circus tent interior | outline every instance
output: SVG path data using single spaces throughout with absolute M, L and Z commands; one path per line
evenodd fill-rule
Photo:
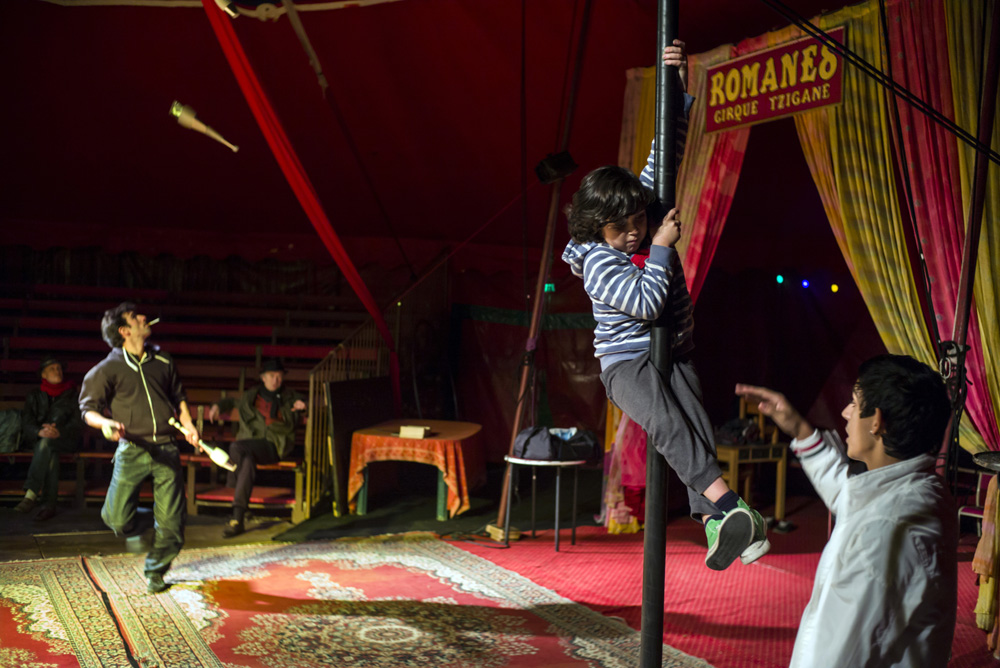
M 559 255 L 569 239 L 564 210 L 585 174 L 602 165 L 642 166 L 653 126 L 647 97 L 657 54 L 657 2 L 650 0 L 309 0 L 231 3 L 195 0 L 6 0 L 0 10 L 0 53 L 8 64 L 0 115 L 5 170 L 0 189 L 0 318 L 4 339 L 0 408 L 17 408 L 37 381 L 37 360 L 56 352 L 76 381 L 108 350 L 97 334 L 102 309 L 132 297 L 162 322 L 158 342 L 177 359 L 193 403 L 208 405 L 253 383 L 262 358 L 282 357 L 290 384 L 310 396 L 310 413 L 327 411 L 329 370 L 361 349 L 391 347 L 343 378 L 397 374 L 383 412 L 411 419 L 476 422 L 483 475 L 461 527 L 425 521 L 423 506 L 396 505 L 396 491 L 413 492 L 430 506 L 437 474 L 386 463 L 370 486 L 372 512 L 357 524 L 342 516 L 351 438 L 334 447 L 334 415 L 307 418 L 317 474 L 305 472 L 306 508 L 241 542 L 240 563 L 281 581 L 300 555 L 270 564 L 253 541 L 306 541 L 418 530 L 456 536 L 495 521 L 514 424 L 587 428 L 611 449 L 617 417 L 598 376 L 590 300 Z M 695 289 L 695 358 L 711 423 L 721 427 L 739 414 L 738 381 L 780 388 L 814 424 L 839 431 L 860 362 L 889 351 L 936 363 L 935 345 L 954 336 L 965 227 L 972 205 L 975 151 L 946 128 L 885 92 L 856 68 L 843 64 L 845 101 L 814 114 L 853 116 L 833 130 L 791 114 L 715 134 L 705 130 L 713 66 L 803 38 L 777 4 L 827 30 L 846 24 L 848 46 L 885 72 L 879 0 L 679 0 L 680 35 L 691 58 L 692 129 L 677 188 L 685 223 L 685 272 Z M 973 10 L 959 0 L 885 1 L 896 79 L 974 137 L 992 0 Z M 775 580 L 753 579 L 762 589 L 793 580 L 795 610 L 769 621 L 777 648 L 762 649 L 753 610 L 739 616 L 742 631 L 697 641 L 699 605 L 676 609 L 668 644 L 717 666 L 785 665 L 830 519 L 798 466 L 788 464 L 788 517 L 799 531 L 776 538 Z M 642 539 L 606 532 L 607 470 L 581 471 L 581 537 L 556 558 L 586 554 L 562 575 L 549 568 L 551 532 L 520 556 L 477 545 L 466 551 L 525 577 L 525 600 L 550 601 L 530 581 L 637 628 L 639 589 L 618 601 L 609 582 L 577 592 L 572 578 L 600 581 L 607 564 L 582 546 L 631 555 L 629 575 L 637 578 Z M 1000 449 L 1000 410 L 997 222 L 1000 184 L 994 160 L 988 177 L 970 328 L 969 393 L 955 456 L 970 471 L 973 453 Z M 14 534 L 0 543 L 4 560 L 96 554 L 81 585 L 129 598 L 128 575 L 100 540 L 52 538 L 4 507 Z M 188 579 L 227 577 L 211 560 L 223 512 L 207 500 L 187 527 L 199 554 L 182 567 Z M 989 655 L 972 613 L 977 585 L 968 577 L 960 590 L 960 625 L 951 666 L 976 666 Z M 50 535 L 105 529 L 82 489 Z M 225 613 L 280 612 L 279 590 L 248 602 L 242 581 L 225 589 Z M 541 181 L 535 166 L 565 148 L 577 167 L 557 183 Z M 39 634 L 2 657 L 72 653 Z M 682 485 L 672 477 L 668 509 L 679 522 L 686 511 Z M 125 628 L 127 661 L 157 652 Z M 962 556 L 971 563 L 979 526 L 963 521 Z M 227 643 L 219 659 L 243 666 L 250 644 Z M 775 473 L 759 465 L 755 490 L 769 503 Z M 698 558 L 680 548 L 672 584 L 689 596 L 681 565 Z M 177 117 L 182 106 L 218 138 L 184 127 Z M 177 607 L 156 611 L 164 620 L 197 613 L 177 594 Z M 538 518 L 550 512 L 552 477 L 545 476 Z M 11 459 L 2 477 L 6 485 L 27 468 Z M 211 620 L 196 632 L 218 654 Z M 399 551 L 403 562 L 426 549 L 416 540 Z M 27 624 L 3 603 L 0 622 Z M 543 303 L 537 338 L 529 336 L 537 301 Z M 75 579 L 75 567 L 59 563 L 53 577 Z M 527 394 L 517 385 L 526 365 L 532 380 Z M 527 524 L 527 503 L 518 503 L 514 520 Z M 699 541 L 688 527 L 669 540 Z M 718 606 L 746 604 L 737 592 Z M 343 563 L 362 558 L 344 546 Z M 274 485 L 294 487 L 278 470 Z M 6 576 L 0 563 L 0 604 Z M 617 665 L 605 657 L 587 665 Z

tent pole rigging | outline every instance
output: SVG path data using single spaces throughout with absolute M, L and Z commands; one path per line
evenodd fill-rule
M 952 341 L 938 341 L 939 364 L 949 388 L 954 412 L 952 422 L 942 450 L 947 452 L 947 465 L 953 477 L 958 474 L 955 467 L 960 419 L 963 411 L 967 388 L 965 362 L 967 333 L 973 294 L 973 280 L 981 231 L 988 166 L 987 160 L 1000 164 L 1000 156 L 990 146 L 995 114 L 1000 43 L 1000 11 L 994 6 L 988 58 L 981 97 L 978 136 L 974 137 L 917 96 L 893 80 L 891 70 L 888 76 L 833 39 L 829 35 L 778 0 L 760 0 L 765 4 L 833 50 L 889 91 L 910 103 L 912 107 L 923 113 L 976 150 L 972 198 L 966 232 Z M 888 50 L 888 35 L 886 30 L 886 49 Z M 932 308 L 932 303 L 928 294 L 928 305 Z
M 525 400 L 533 383 L 533 362 L 542 320 L 545 300 L 545 286 L 550 270 L 555 231 L 555 223 L 559 213 L 559 204 L 562 184 L 567 174 L 560 174 L 553 181 L 539 271 L 535 288 L 535 296 L 525 350 L 524 361 L 520 368 L 519 388 L 514 410 L 513 424 L 508 454 L 512 455 L 517 434 L 521 429 Z M 575 104 L 581 77 L 593 0 L 585 0 L 580 26 L 577 50 L 559 145 L 559 154 L 565 153 L 568 148 Z M 509 463 L 505 468 L 500 502 L 495 527 L 503 527 L 508 502 L 508 490 L 511 468 Z
M 323 98 L 337 123 L 360 174 L 373 198 L 375 205 L 384 224 L 395 244 L 403 261 L 409 270 L 411 282 L 417 280 L 416 270 L 405 251 L 382 200 L 339 106 L 330 90 L 328 81 L 323 71 L 322 66 L 302 23 L 297 10 L 292 0 L 282 0 L 289 22 L 309 60 L 310 65 L 317 77 Z
M 984 151 L 978 150 L 975 156 L 972 198 L 967 223 L 952 340 L 942 343 L 940 364 L 950 391 L 954 411 L 949 435 L 943 448 L 947 453 L 947 466 L 953 485 L 957 484 L 957 457 L 959 445 L 959 427 L 967 393 L 965 356 L 969 347 L 966 343 L 974 290 L 974 277 L 980 239 L 989 165 Z M 989 59 L 986 64 L 980 103 L 980 114 L 978 122 L 978 136 L 980 143 L 989 144 L 994 125 L 1000 61 L 1000 7 L 994 6 L 992 17 L 989 47 Z M 1000 443 L 994 443 L 993 447 L 1000 448 Z
M 971 277 L 974 273 L 980 236 L 984 192 L 979 194 L 976 187 L 984 187 L 988 165 L 982 152 L 977 151 L 974 172 L 973 198 L 965 240 L 953 331 L 952 340 L 942 341 L 937 325 L 929 274 L 917 226 L 916 211 L 896 95 L 889 94 L 895 121 L 897 149 L 901 156 L 900 163 L 915 243 L 920 259 L 927 305 L 930 312 L 928 327 L 933 335 L 941 372 L 948 386 L 953 412 L 952 419 L 940 452 L 945 456 L 945 469 L 954 491 L 957 486 L 957 458 L 959 443 L 959 427 L 967 396 L 967 382 L 965 360 L 969 347 L 965 344 L 971 310 L 972 292 Z M 998 13 L 994 12 L 994 24 L 991 34 L 991 57 L 983 83 L 994 90 L 990 96 L 984 96 L 981 91 L 978 137 L 979 144 L 988 144 L 992 132 L 997 80 L 995 42 L 998 30 Z M 879 0 L 880 16 L 887 73 L 890 80 L 894 80 L 885 0 Z

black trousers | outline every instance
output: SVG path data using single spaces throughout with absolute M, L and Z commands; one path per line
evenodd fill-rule
M 40 438 L 34 443 L 33 454 L 24 486 L 25 491 L 30 490 L 36 493 L 43 505 L 54 505 L 57 501 L 59 470 L 59 456 L 63 454 L 70 454 L 79 450 L 79 438 L 72 438 L 61 437 L 56 439 Z
M 229 447 L 229 454 L 231 462 L 236 465 L 236 471 L 227 473 L 227 486 L 234 488 L 234 497 L 233 501 L 234 515 L 237 519 L 242 519 L 243 515 L 248 507 L 256 475 L 256 465 L 261 464 L 273 464 L 279 462 L 280 458 L 276 448 L 271 442 L 264 439 L 237 440 Z
M 106 525 L 118 535 L 133 535 L 142 531 L 136 524 L 136 512 L 140 487 L 146 478 L 152 477 L 153 489 L 153 512 L 155 535 L 154 542 L 145 560 L 145 575 L 165 573 L 184 543 L 184 525 L 186 517 L 185 493 L 182 470 L 180 465 L 177 446 L 173 443 L 158 445 L 153 444 L 142 446 L 124 440 L 119 442 L 114 458 L 114 470 L 101 515 Z

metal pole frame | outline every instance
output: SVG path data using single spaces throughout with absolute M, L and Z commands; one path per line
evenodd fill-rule
M 551 193 L 539 272 L 536 283 L 534 301 L 525 352 L 528 363 L 522 363 L 508 455 L 512 456 L 517 435 L 521 428 L 525 405 L 529 391 L 533 390 L 533 361 L 544 314 L 545 295 L 544 290 L 551 266 L 556 221 L 558 217 L 560 196 L 564 177 L 559 177 L 554 181 Z M 580 26 L 575 63 L 560 137 L 558 153 L 562 153 L 568 150 L 576 99 L 581 76 L 592 9 L 593 0 L 585 0 Z M 505 468 L 500 502 L 495 527 L 503 526 L 509 501 L 508 492 L 512 466 L 508 463 Z
M 644 529 L 642 598 L 640 638 L 640 668 L 653 668 L 662 665 L 665 575 L 667 472 L 666 460 L 656 449 L 654 443 L 647 441 L 645 524 Z M 678 37 L 679 13 L 679 0 L 658 0 L 658 17 L 655 150 L 654 161 L 654 190 L 664 213 L 674 207 L 676 199 L 676 114 L 682 103 L 677 68 L 664 66 L 661 59 L 664 49 Z M 653 324 L 650 345 L 650 358 L 665 387 L 669 387 L 671 357 L 669 307 L 665 306 L 662 314 Z

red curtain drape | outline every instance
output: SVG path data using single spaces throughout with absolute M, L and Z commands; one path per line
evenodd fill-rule
M 231 19 L 223 14 L 213 0 L 201 0 L 209 21 L 252 112 L 285 177 L 326 248 L 373 319 L 390 352 L 390 371 L 397 411 L 400 407 L 399 364 L 393 338 L 380 309 L 357 271 L 328 219 L 311 182 L 261 85 L 231 24 Z
M 901 100 L 898 105 L 904 148 L 900 170 L 904 178 L 908 177 L 913 194 L 913 215 L 931 279 L 930 292 L 940 338 L 952 340 L 964 240 L 964 220 L 956 138 L 950 132 Z M 891 58 L 894 79 L 950 119 L 955 120 L 944 7 L 942 0 L 929 0 L 921 3 L 893 2 L 887 5 L 889 36 L 888 52 Z M 966 360 L 968 387 L 966 406 L 968 416 L 987 444 L 999 444 L 1000 439 L 988 389 L 977 316 L 974 308 L 970 314 L 967 342 L 970 347 Z

